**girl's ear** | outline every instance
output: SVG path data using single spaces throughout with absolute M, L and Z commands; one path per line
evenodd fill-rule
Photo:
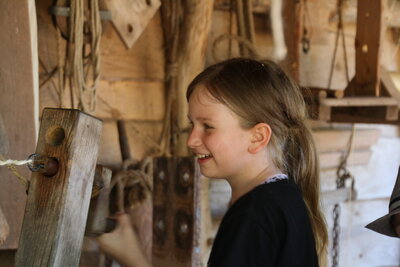
M 253 154 L 257 153 L 261 150 L 268 145 L 272 133 L 271 129 L 269 125 L 265 123 L 257 123 L 251 130 L 251 137 L 250 144 L 248 150 L 249 152 Z

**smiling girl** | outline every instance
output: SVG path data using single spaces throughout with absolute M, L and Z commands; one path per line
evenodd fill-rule
M 306 107 L 300 89 L 272 60 L 262 62 L 250 59 L 237 58 L 221 62 L 207 68 L 195 78 L 189 86 L 187 92 L 189 107 L 189 117 L 192 127 L 187 143 L 196 156 L 202 174 L 207 177 L 227 180 L 232 190 L 231 204 L 221 223 L 211 251 L 208 266 L 318 266 L 326 251 L 327 241 L 327 234 L 325 222 L 319 203 L 319 173 L 317 155 L 310 130 L 306 125 Z

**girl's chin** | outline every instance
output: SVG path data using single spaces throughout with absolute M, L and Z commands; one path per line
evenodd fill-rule
M 210 172 L 205 171 L 207 170 L 202 170 L 202 168 L 200 168 L 200 172 L 202 175 L 203 176 L 207 178 L 214 179 L 224 179 L 226 178 L 212 173 Z

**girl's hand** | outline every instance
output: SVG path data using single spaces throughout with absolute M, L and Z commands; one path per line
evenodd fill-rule
M 115 259 L 116 261 L 125 266 L 149 266 L 149 265 L 141 249 L 141 247 L 136 234 L 132 226 L 130 218 L 128 214 L 123 213 L 116 215 L 117 225 L 115 229 L 111 233 L 106 233 L 96 238 L 100 247 L 101 251 Z

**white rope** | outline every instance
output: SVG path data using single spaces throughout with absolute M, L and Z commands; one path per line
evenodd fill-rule
M 19 180 L 24 186 L 27 191 L 29 187 L 29 180 L 24 177 L 24 176 L 20 174 L 15 166 L 16 165 L 20 165 L 27 164 L 33 162 L 33 160 L 34 159 L 30 158 L 26 160 L 20 160 L 22 161 L 7 159 L 0 153 L 0 166 L 8 165 L 7 166 L 7 167 Z
M 23 160 L 14 160 L 9 159 L 5 160 L 0 160 L 0 166 L 4 166 L 8 165 L 6 166 L 15 165 L 24 165 L 30 163 L 34 162 L 33 161 L 33 159 Z

